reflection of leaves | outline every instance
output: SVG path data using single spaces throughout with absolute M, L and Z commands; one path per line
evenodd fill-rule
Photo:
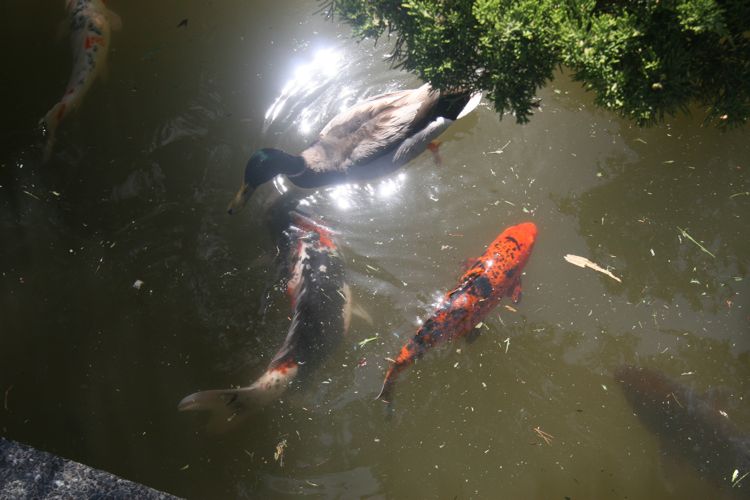
M 747 170 L 739 167 L 748 157 L 748 146 L 741 146 L 737 135 L 728 134 L 705 137 L 709 132 L 702 131 L 699 138 L 682 137 L 680 141 L 660 144 L 655 147 L 651 139 L 647 152 L 624 168 L 619 163 L 611 167 L 611 180 L 585 192 L 577 198 L 573 196 L 557 201 L 560 211 L 578 216 L 580 233 L 587 241 L 592 259 L 606 264 L 616 258 L 624 280 L 623 288 L 631 301 L 641 300 L 644 295 L 669 301 L 678 296 L 685 297 L 696 310 L 710 305 L 715 310 L 736 293 L 737 282 L 732 277 L 746 277 L 750 246 L 744 230 L 748 223 L 743 217 L 747 212 L 747 203 L 743 197 L 730 198 L 732 194 L 746 189 L 748 184 Z M 674 227 L 689 227 L 691 234 L 700 236 L 698 244 L 681 235 Z M 608 287 L 611 293 L 619 293 L 618 288 Z M 704 253 L 709 247 L 715 259 Z M 665 164 L 665 158 L 675 162 Z

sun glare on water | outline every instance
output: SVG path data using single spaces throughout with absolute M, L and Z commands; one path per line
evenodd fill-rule
M 287 82 L 279 95 L 265 113 L 265 128 L 277 120 L 286 107 L 293 102 L 306 102 L 324 87 L 328 85 L 341 74 L 344 66 L 344 54 L 341 50 L 330 48 L 324 48 L 316 51 L 311 60 L 307 63 L 301 64 L 295 69 L 292 77 Z M 319 124 L 322 117 L 319 109 L 308 106 L 298 112 L 297 120 L 299 132 L 304 135 L 311 133 Z M 352 92 L 343 87 L 340 97 L 344 98 Z

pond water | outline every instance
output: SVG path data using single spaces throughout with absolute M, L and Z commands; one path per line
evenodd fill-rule
M 241 214 L 228 217 L 225 206 L 239 186 L 245 161 L 253 150 L 265 146 L 300 152 L 339 109 L 381 92 L 420 85 L 413 76 L 388 67 L 388 41 L 355 43 L 347 27 L 318 16 L 315 1 L 205 1 L 109 2 L 122 19 L 122 30 L 113 33 L 107 78 L 95 83 L 79 111 L 62 123 L 51 161 L 42 166 L 35 123 L 62 94 L 72 63 L 67 39 L 54 36 L 64 15 L 63 2 L 3 2 L 0 24 L 5 37 L 0 169 L 0 395 L 0 434 L 180 496 L 195 498 L 282 498 L 300 494 L 329 498 L 717 498 L 722 492 L 683 461 L 670 455 L 635 415 L 612 376 L 621 364 L 651 366 L 712 399 L 743 432 L 750 432 L 749 376 L 750 148 L 746 128 L 725 133 L 701 126 L 701 111 L 643 130 L 593 106 L 592 97 L 562 73 L 540 93 L 542 106 L 527 126 L 497 115 L 487 103 L 443 134 L 440 166 L 427 151 L 395 174 L 369 183 L 316 191 L 288 190 L 288 181 L 262 187 Z M 287 333 L 291 308 L 279 287 L 274 261 L 279 228 L 270 214 L 282 203 L 298 202 L 336 231 L 355 300 L 373 318 L 372 325 L 355 317 L 346 340 L 305 386 L 260 411 L 229 435 L 207 435 L 200 415 L 176 412 L 180 398 L 197 390 L 247 384 L 260 375 Z M 392 411 L 376 400 L 388 362 L 431 310 L 437 296 L 454 286 L 466 259 L 478 256 L 503 228 L 530 219 L 540 228 L 537 244 L 524 273 L 524 299 L 512 309 L 500 305 L 484 322 L 479 339 L 437 348 L 401 377 Z M 564 254 L 579 254 L 611 270 L 622 282 L 565 262 Z M 283 466 L 273 458 L 278 443 L 286 439 Z M 379 337 L 360 348 L 360 340 Z

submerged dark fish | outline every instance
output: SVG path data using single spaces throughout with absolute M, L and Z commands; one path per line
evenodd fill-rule
M 412 339 L 405 344 L 387 372 L 382 389 L 378 398 L 390 402 L 395 381 L 398 375 L 435 345 L 467 335 L 499 302 L 504 296 L 511 296 L 515 303 L 520 300 L 521 290 L 520 278 L 523 268 L 527 262 L 536 240 L 537 228 L 533 223 L 528 222 L 507 228 L 493 241 L 483 255 L 479 257 L 460 279 L 457 287 L 446 294 L 430 317 L 424 322 Z
M 741 431 L 728 417 L 724 415 L 705 398 L 697 394 L 693 389 L 672 380 L 661 372 L 652 369 L 629 366 L 621 366 L 615 370 L 614 376 L 637 415 L 647 428 L 658 435 L 669 452 L 686 460 L 706 478 L 722 485 L 744 498 L 750 497 L 750 481 L 740 480 L 750 469 L 750 435 Z
M 293 224 L 287 233 L 290 238 L 290 276 L 287 283 L 287 291 L 294 314 L 286 338 L 264 373 L 252 385 L 236 389 L 214 390 L 198 392 L 185 397 L 178 405 L 179 411 L 198 410 L 211 410 L 212 416 L 208 427 L 217 430 L 226 429 L 230 421 L 236 421 L 246 415 L 248 409 L 265 404 L 278 398 L 295 378 L 311 372 L 335 349 L 348 329 L 351 313 L 349 288 L 344 279 L 344 265 L 330 231 L 316 222 L 295 212 L 292 216 Z

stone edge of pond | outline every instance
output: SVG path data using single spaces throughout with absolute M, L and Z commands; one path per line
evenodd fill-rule
M 98 498 L 117 499 L 122 498 L 157 499 L 175 499 L 176 497 L 97 469 L 0 437 L 0 499 L 8 498 L 21 499 L 31 498 L 36 499 L 67 498 Z

